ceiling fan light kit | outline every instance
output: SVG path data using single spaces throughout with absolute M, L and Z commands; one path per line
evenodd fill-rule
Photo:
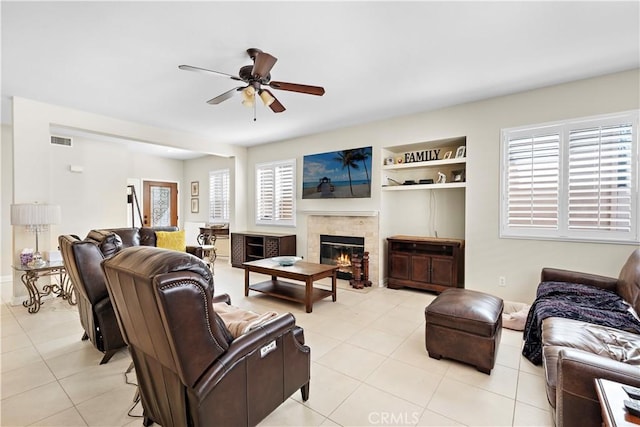
M 269 90 L 261 88 L 265 86 L 274 89 L 321 96 L 326 92 L 323 87 L 284 82 L 271 81 L 271 70 L 277 61 L 277 58 L 257 48 L 251 48 L 246 51 L 254 64 L 241 67 L 237 76 L 225 73 L 187 65 L 180 65 L 178 69 L 205 73 L 243 82 L 247 85 L 236 87 L 207 101 L 208 104 L 216 105 L 232 97 L 237 93 L 241 92 L 243 105 L 255 108 L 256 92 L 261 99 L 265 106 L 269 107 L 273 112 L 278 113 L 285 111 L 284 107 Z

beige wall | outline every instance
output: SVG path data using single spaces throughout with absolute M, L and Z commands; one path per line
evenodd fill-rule
M 541 267 L 552 266 L 617 276 L 620 268 L 634 247 L 629 245 L 499 239 L 499 210 L 500 132 L 502 128 L 636 109 L 640 108 L 640 71 L 636 70 L 609 75 L 413 115 L 386 120 L 267 145 L 250 148 L 248 155 L 249 183 L 252 179 L 255 162 L 288 158 L 298 159 L 298 189 L 301 185 L 302 156 L 309 154 L 370 145 L 374 146 L 373 167 L 373 188 L 380 188 L 381 148 L 463 136 L 467 138 L 467 187 L 464 193 L 449 193 L 456 190 L 435 190 L 438 233 L 440 237 L 453 237 L 462 228 L 457 224 L 454 212 L 464 209 L 465 215 L 463 231 L 466 242 L 466 287 L 489 292 L 512 301 L 531 301 L 534 297 Z M 298 249 L 306 247 L 305 210 L 380 210 L 382 240 L 393 234 L 429 235 L 430 227 L 431 191 L 406 191 L 394 193 L 375 191 L 370 199 L 336 200 L 298 200 Z M 254 212 L 251 208 L 247 211 L 247 223 L 252 225 Z M 497 286 L 500 275 L 506 278 L 506 287 Z M 249 186 L 249 201 L 254 197 L 253 186 Z M 384 253 L 380 264 L 385 265 Z
M 0 280 L 11 280 L 11 268 L 12 258 L 11 254 L 12 242 L 12 235 L 10 221 L 10 207 L 12 196 L 13 179 L 12 176 L 12 153 L 13 149 L 12 144 L 12 131 L 10 126 L 2 124 L 0 138 L 0 192 L 1 196 L 0 219 Z
M 156 128 L 20 98 L 13 98 L 13 158 L 10 167 L 14 185 L 12 189 L 2 180 L 3 212 L 13 203 L 30 203 L 34 202 L 60 204 L 62 212 L 62 222 L 40 236 L 40 251 L 57 248 L 57 235 L 62 234 L 75 234 L 84 236 L 91 228 L 127 226 L 130 214 L 126 200 L 126 186 L 131 182 L 139 183 L 143 180 L 156 180 L 178 182 L 180 194 L 190 194 L 185 171 L 188 167 L 187 162 L 130 152 L 122 146 L 103 141 L 98 138 L 75 137 L 72 148 L 50 145 L 50 126 L 67 127 L 109 136 L 113 136 L 171 147 L 180 145 L 193 151 L 244 159 L 245 148 L 222 144 L 213 144 L 205 139 L 188 134 Z M 34 236 L 21 228 L 8 226 L 12 234 L 12 246 L 6 253 L 13 259 L 22 248 L 34 246 Z M 26 293 L 17 274 L 13 273 L 13 292 L 14 300 Z M 3 276 L 12 274 L 10 266 L 2 257 Z M 69 165 L 83 166 L 83 173 L 71 173 Z M 178 214 L 182 216 L 189 205 L 180 205 Z M 9 217 L 2 217 L 3 228 L 9 224 Z M 3 147 L 3 166 L 6 151 Z M 6 132 L 3 128 L 3 146 Z M 209 192 L 204 186 L 201 191 Z
M 554 266 L 615 276 L 633 247 L 626 245 L 503 239 L 498 238 L 499 205 L 500 129 L 517 126 L 640 108 L 640 70 L 630 71 L 442 109 L 249 148 L 221 146 L 196 137 L 21 99 L 14 100 L 14 161 L 11 167 L 16 191 L 6 182 L 7 149 L 5 145 L 10 132 L 3 127 L 2 172 L 2 239 L 9 220 L 7 203 L 37 201 L 56 203 L 52 198 L 60 190 L 56 168 L 48 142 L 50 124 L 74 127 L 171 146 L 173 141 L 185 142 L 190 150 L 230 157 L 236 174 L 232 181 L 235 197 L 234 221 L 236 230 L 251 230 L 296 232 L 299 252 L 306 251 L 306 220 L 308 213 L 326 210 L 341 211 L 380 211 L 380 231 L 382 243 L 387 236 L 400 233 L 426 235 L 431 232 L 430 224 L 433 199 L 429 191 L 410 191 L 392 195 L 375 190 L 381 186 L 381 148 L 461 136 L 467 137 L 467 189 L 458 193 L 435 192 L 437 228 L 441 237 L 459 237 L 452 234 L 462 232 L 466 242 L 466 287 L 494 293 L 508 300 L 532 301 L 542 266 Z M 298 166 L 297 189 L 302 186 L 302 159 L 303 155 L 373 145 L 373 191 L 371 199 L 327 200 L 297 200 L 298 216 L 296 229 L 254 226 L 254 166 L 258 162 L 295 158 Z M 194 163 L 193 175 L 187 162 L 179 179 L 186 183 L 201 177 L 208 166 Z M 74 197 L 82 199 L 93 190 L 91 183 L 86 181 L 74 191 Z M 14 249 L 27 244 L 33 236 L 14 235 Z M 58 230 L 53 230 L 47 241 L 53 247 Z M 500 275 L 506 278 L 507 287 L 497 287 Z M 456 217 L 461 208 L 465 213 L 463 226 Z M 13 200 L 7 202 L 6 191 L 11 191 Z M 75 228 L 67 224 L 63 226 L 65 233 Z M 383 267 L 386 259 L 381 253 L 379 261 Z M 2 265 L 4 275 L 6 260 L 3 256 Z M 183 195 L 188 193 L 188 187 L 183 187 Z

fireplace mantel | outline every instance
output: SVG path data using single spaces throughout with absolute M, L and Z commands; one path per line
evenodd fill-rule
M 377 211 L 328 211 L 306 210 L 298 210 L 298 214 L 299 213 L 305 214 L 311 216 L 340 216 L 363 217 L 377 217 L 380 213 Z
M 365 251 L 369 252 L 369 276 L 372 283 L 380 284 L 380 270 L 379 266 L 381 253 L 379 233 L 379 211 L 335 211 L 306 210 L 297 212 L 307 214 L 307 259 L 313 262 L 320 262 L 320 235 L 334 235 L 360 237 L 365 237 Z

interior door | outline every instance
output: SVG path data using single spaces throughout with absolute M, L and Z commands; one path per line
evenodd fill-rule
M 145 227 L 168 226 L 177 226 L 178 217 L 177 210 L 177 204 L 178 196 L 177 183 L 149 181 L 143 181 L 143 222 Z

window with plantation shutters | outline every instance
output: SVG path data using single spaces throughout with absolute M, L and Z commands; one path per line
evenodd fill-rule
M 639 199 L 638 194 L 638 111 L 573 120 L 565 122 L 502 130 L 501 209 L 501 237 L 508 237 L 636 243 L 640 242 L 638 226 Z
M 230 201 L 229 186 L 230 174 L 228 169 L 212 171 L 209 174 L 209 223 L 229 223 L 229 205 Z
M 279 162 L 265 163 L 256 165 L 256 224 L 269 225 L 280 225 L 295 226 L 295 160 L 288 160 Z

